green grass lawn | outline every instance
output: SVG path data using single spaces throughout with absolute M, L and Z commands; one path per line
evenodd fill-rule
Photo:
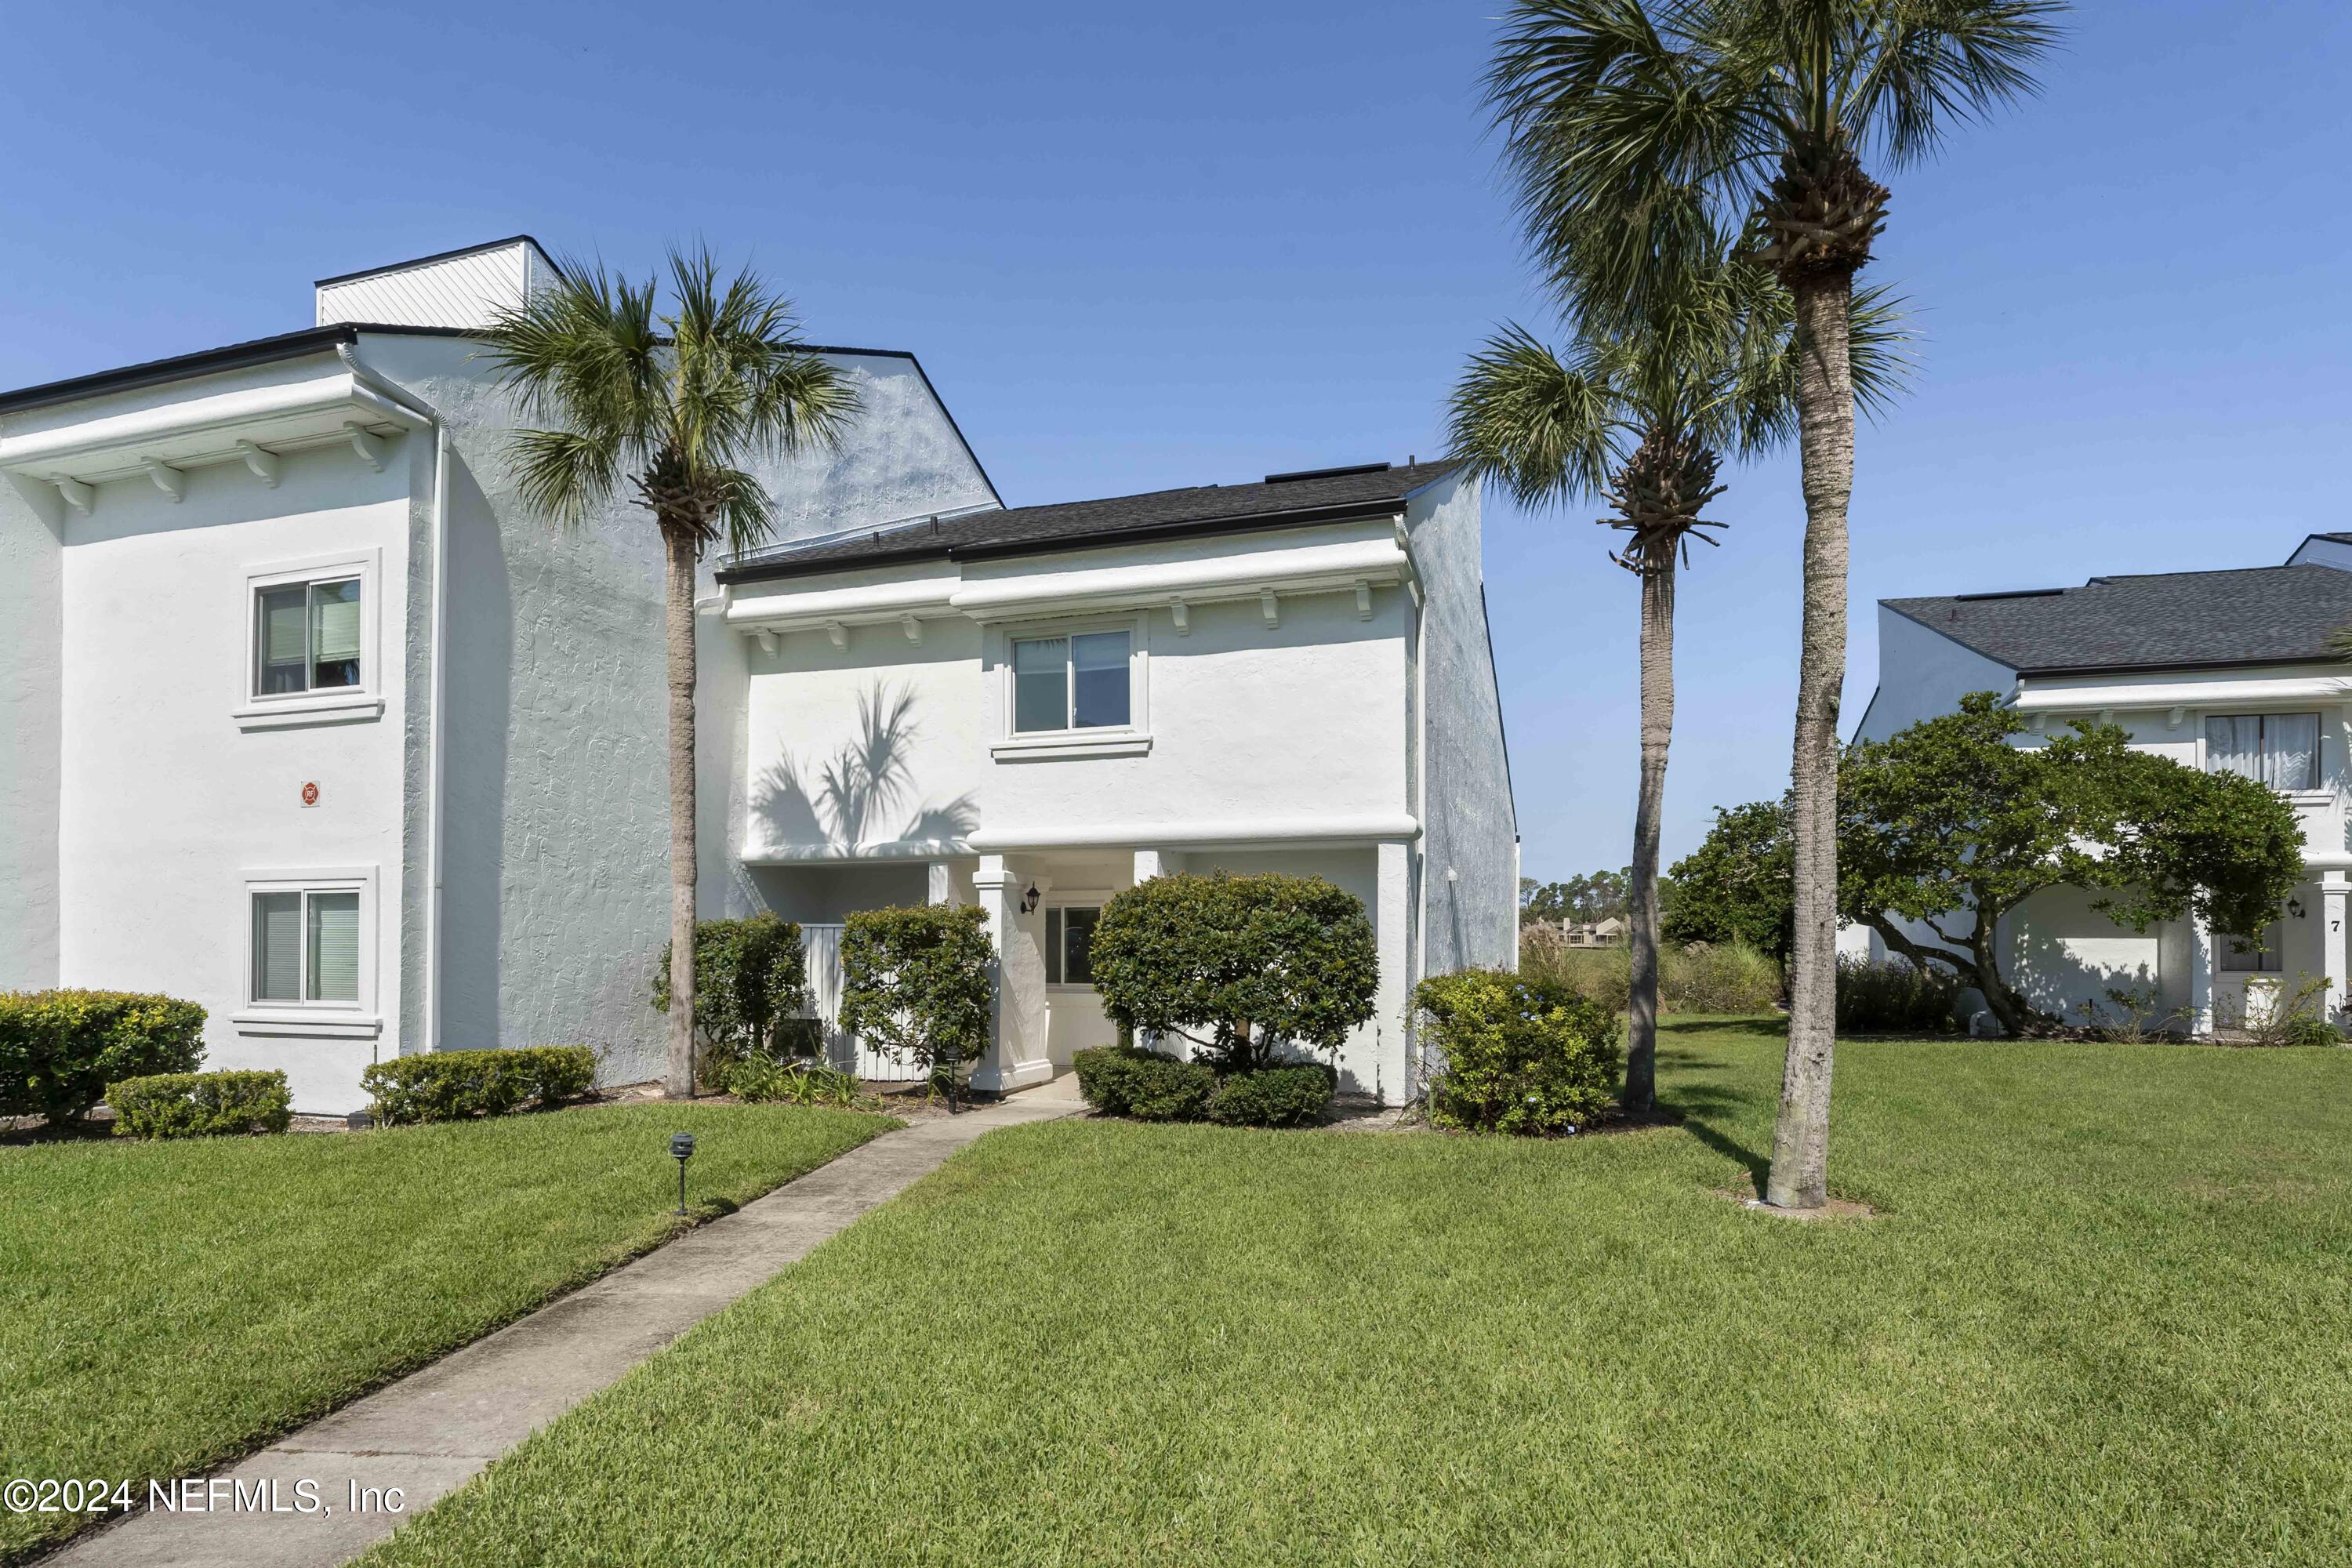
M 811 1169 L 894 1124 L 888 1118 L 828 1110 L 642 1104 L 368 1133 L 142 1144 L 100 1142 L 0 1148 L 0 1477 L 129 1477 L 143 1499 L 144 1478 L 182 1476 L 247 1449 L 519 1315 L 680 1229 L 668 1132 L 698 1134 L 689 1193 L 706 1218 Z M 63 1526 L 58 1516 L 0 1515 L 0 1557 L 16 1553 Z
M 1883 1209 L 1876 1219 L 1801 1224 L 1741 1211 L 1710 1191 L 1747 1184 L 1769 1145 L 1781 1047 L 1775 1025 L 1671 1025 L 1663 1081 L 1685 1126 L 1554 1143 L 1064 1122 L 1002 1131 L 562 1420 L 376 1551 L 372 1568 L 524 1563 L 2344 1563 L 2352 1547 L 2352 1052 L 1946 1042 L 1853 1044 L 1839 1055 L 1832 1186 Z

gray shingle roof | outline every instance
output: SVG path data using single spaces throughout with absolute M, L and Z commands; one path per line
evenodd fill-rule
M 730 562 L 718 574 L 721 583 L 793 576 L 923 558 L 976 558 L 1116 543 L 1133 539 L 1195 532 L 1243 531 L 1367 514 L 1401 506 L 1407 497 L 1448 474 L 1451 465 L 1442 461 L 1328 470 L 1238 485 L 1193 487 L 1106 499 L 984 511 L 908 526 L 771 547 Z
M 1885 606 L 2022 673 L 2270 663 L 2329 659 L 2329 635 L 2352 620 L 2352 572 L 2309 565 L 2095 578 L 2082 587 L 2022 594 L 1888 599 Z

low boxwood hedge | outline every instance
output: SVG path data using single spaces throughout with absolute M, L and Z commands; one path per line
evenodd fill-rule
M 102 1099 L 110 1084 L 144 1076 L 194 1071 L 203 1058 L 205 1010 L 196 1004 L 160 994 L 64 989 L 0 994 L 0 1116 L 44 1115 L 54 1125 L 76 1121 Z
M 1118 1045 L 1077 1051 L 1073 1058 L 1082 1095 L 1096 1110 L 1106 1115 L 1121 1115 L 1150 1121 L 1192 1121 L 1201 1116 L 1216 1087 L 1216 1076 L 1207 1065 L 1128 1045 Z
M 1224 1075 L 1204 1108 L 1208 1120 L 1225 1125 L 1282 1128 L 1320 1124 L 1336 1087 L 1337 1072 L 1326 1064 L 1311 1063 L 1274 1067 Z
M 104 1100 L 116 1114 L 113 1131 L 119 1136 L 152 1140 L 285 1132 L 290 1121 L 290 1097 L 286 1074 L 276 1070 L 223 1070 L 211 1072 L 159 1074 L 126 1079 L 109 1085 Z
M 583 1095 L 594 1082 L 595 1061 L 586 1047 L 535 1047 L 433 1052 L 404 1056 L 371 1066 L 362 1072 L 362 1083 L 373 1098 L 374 1117 L 384 1125 L 455 1121 L 512 1112 L 530 1101 L 550 1108 Z
M 1337 1072 L 1326 1064 L 1302 1063 L 1219 1074 L 1209 1065 L 1126 1044 L 1078 1051 L 1073 1058 L 1083 1098 L 1100 1113 L 1151 1121 L 1210 1121 L 1234 1126 L 1292 1127 L 1319 1123 L 1337 1084 Z

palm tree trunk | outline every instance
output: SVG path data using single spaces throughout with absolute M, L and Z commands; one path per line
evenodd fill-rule
M 1674 712 L 1673 640 L 1675 568 L 1671 560 L 1643 573 L 1640 642 L 1640 777 L 1632 864 L 1629 1022 L 1624 1109 L 1633 1114 L 1650 1111 L 1655 1104 L 1655 1055 L 1659 973 L 1659 912 L 1657 898 L 1661 813 Z
M 697 650 L 693 604 L 699 542 L 691 529 L 666 522 L 662 528 L 667 557 L 666 613 L 672 908 L 669 1037 L 664 1093 L 670 1099 L 690 1099 L 694 1089 L 694 956 L 697 906 L 696 783 L 695 779 Z
M 1793 760 L 1794 939 L 1788 1049 L 1765 1201 L 1778 1208 L 1815 1209 L 1825 1204 L 1827 1141 L 1834 1026 L 1837 861 L 1836 824 L 1839 706 L 1844 672 L 1848 554 L 1847 511 L 1852 485 L 1854 425 L 1849 343 L 1850 272 L 1797 279 L 1792 286 L 1800 353 L 1801 451 L 1807 523 L 1803 552 L 1803 614 Z

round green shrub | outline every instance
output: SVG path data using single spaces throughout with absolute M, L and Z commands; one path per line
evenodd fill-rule
M 1108 1017 L 1127 1029 L 1180 1036 L 1211 1051 L 1221 1068 L 1238 1071 L 1272 1065 L 1286 1043 L 1330 1053 L 1373 1014 L 1380 980 L 1374 929 L 1359 898 L 1318 878 L 1268 874 L 1238 877 L 1221 871 L 1208 876 L 1172 874 L 1152 878 L 1108 900 L 1095 931 L 1090 954 L 1093 981 Z
M 802 927 L 768 912 L 743 919 L 699 921 L 696 928 L 694 963 L 696 1030 L 704 1042 L 698 1068 L 710 1083 L 724 1084 L 735 1061 L 755 1058 L 779 1062 L 815 1054 L 814 1022 L 797 1017 L 809 999 Z M 666 1013 L 669 1007 L 671 949 L 666 942 L 653 982 L 652 1006 Z
M 993 996 L 992 969 L 995 954 L 980 909 L 969 906 L 923 905 L 854 912 L 846 918 L 840 951 L 844 979 L 837 1024 L 872 1046 L 917 1067 L 927 1079 L 944 1068 L 951 1084 L 987 1051 Z
M 1477 969 L 1429 977 L 1415 987 L 1412 1000 L 1424 1052 L 1436 1060 L 1430 1092 L 1431 1115 L 1437 1125 L 1487 1132 L 1553 1134 L 1589 1123 L 1614 1103 L 1623 1067 L 1617 1016 L 1603 1005 L 1580 997 L 1556 982 L 1497 970 Z
M 63 989 L 0 994 L 0 1116 L 42 1115 L 53 1125 L 75 1121 L 100 1100 L 110 1084 L 144 1076 L 193 1072 L 203 1058 L 205 1009 L 194 1003 L 159 994 Z

